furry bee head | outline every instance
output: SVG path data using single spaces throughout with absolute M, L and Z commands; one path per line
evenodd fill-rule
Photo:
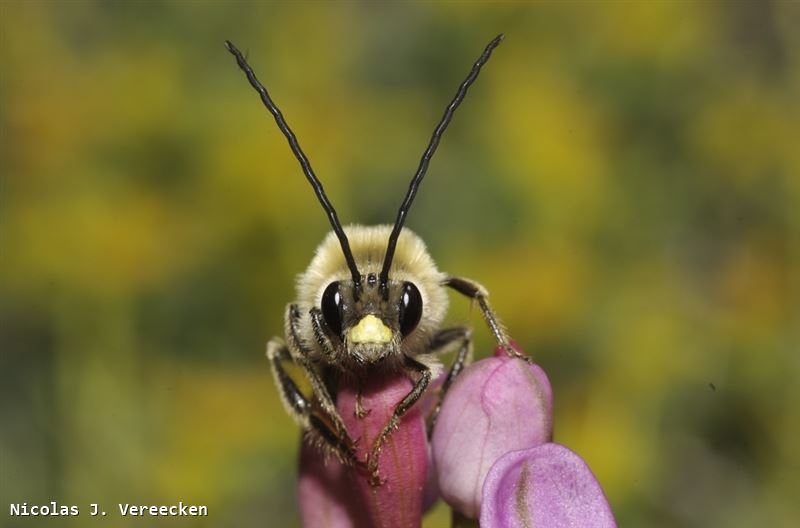
M 374 226 L 350 226 L 345 229 L 354 258 L 364 278 L 359 291 L 350 276 L 335 234 L 331 232 L 318 248 L 307 270 L 297 278 L 297 300 L 302 313 L 313 313 L 317 306 L 323 323 L 317 330 L 313 321 L 302 325 L 309 332 L 301 337 L 311 347 L 321 348 L 318 343 L 320 337 L 329 343 L 336 357 L 332 363 L 347 365 L 351 362 L 362 365 L 379 362 L 403 354 L 415 356 L 425 348 L 446 314 L 448 297 L 441 285 L 444 275 L 437 268 L 421 238 L 408 229 L 403 229 L 399 237 L 385 295 L 377 278 L 385 259 L 386 241 L 392 229 L 390 225 Z M 316 330 L 323 332 L 324 336 L 314 335 Z M 323 346 L 319 353 L 325 353 Z

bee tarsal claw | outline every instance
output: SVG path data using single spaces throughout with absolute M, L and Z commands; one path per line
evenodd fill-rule
M 369 484 L 373 487 L 379 487 L 383 485 L 387 482 L 387 479 L 381 478 L 378 470 L 374 470 L 376 471 L 370 473 L 369 480 Z

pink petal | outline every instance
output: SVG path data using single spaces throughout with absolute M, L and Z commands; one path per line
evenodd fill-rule
M 422 512 L 424 514 L 431 510 L 437 503 L 440 496 L 440 492 L 438 486 L 438 476 L 432 454 L 430 443 L 428 443 L 428 468 L 425 486 L 423 492 Z
M 432 443 L 440 491 L 444 499 L 455 509 L 469 517 L 478 517 L 482 498 L 481 492 L 485 476 L 498 458 L 510 451 L 531 447 L 550 441 L 552 434 L 552 391 L 546 375 L 541 368 L 519 359 L 503 356 L 484 359 L 468 367 L 456 380 L 446 397 L 433 434 Z
M 585 462 L 577 455 L 565 447 L 551 442 L 531 448 L 509 453 L 498 460 L 487 474 L 483 489 L 483 502 L 480 518 L 480 526 L 496 528 L 520 528 L 534 526 L 553 528 L 604 528 L 617 527 L 607 500 L 599 484 Z
M 403 416 L 398 428 L 392 432 L 380 452 L 378 468 L 383 483 L 378 486 L 370 485 L 366 473 L 350 470 L 352 484 L 361 497 L 360 508 L 364 511 L 374 527 L 410 528 L 421 526 L 423 494 L 428 471 L 428 446 L 425 425 L 419 406 L 415 405 Z M 361 460 L 366 460 L 374 440 L 388 422 L 396 406 L 412 389 L 412 384 L 405 374 L 382 374 L 378 373 L 358 386 L 355 382 L 345 382 L 340 386 L 337 407 L 351 436 L 358 441 L 358 453 Z M 360 388 L 362 407 L 370 413 L 362 418 L 355 416 L 356 398 Z
M 303 442 L 300 455 L 300 469 L 298 491 L 302 523 L 305 528 L 369 528 L 370 524 L 368 518 L 359 504 L 360 498 L 351 485 L 350 469 L 342 465 L 338 460 L 330 459 L 325 465 L 322 454 L 316 447 Z
M 428 468 L 426 482 L 423 494 L 423 506 L 422 510 L 424 514 L 431 510 L 439 500 L 440 495 L 438 487 L 438 476 L 433 459 L 432 449 L 430 442 L 426 442 L 428 455 Z M 419 409 L 422 416 L 426 417 L 430 415 L 439 400 L 440 388 L 447 376 L 447 372 L 443 371 L 441 374 L 430 382 L 428 389 L 416 405 Z

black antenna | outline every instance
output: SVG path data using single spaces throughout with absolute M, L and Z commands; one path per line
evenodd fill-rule
M 307 158 L 299 145 L 296 137 L 286 122 L 282 114 L 269 95 L 266 89 L 258 80 L 255 74 L 240 52 L 231 42 L 226 40 L 225 45 L 229 52 L 234 55 L 239 66 L 245 73 L 250 84 L 259 94 L 263 103 L 273 116 L 279 128 L 286 138 L 295 156 L 298 160 L 306 177 L 311 184 L 319 201 L 326 212 L 333 229 L 338 238 L 357 291 L 361 289 L 361 276 L 358 270 L 346 235 L 339 221 L 335 210 L 325 194 L 322 184 L 315 174 Z
M 461 104 L 469 88 L 478 76 L 482 67 L 489 59 L 494 49 L 502 42 L 504 35 L 500 34 L 489 43 L 473 66 L 469 74 L 460 85 L 455 96 L 448 106 L 433 133 L 427 148 L 422 156 L 418 169 L 411 182 L 404 200 L 400 208 L 392 231 L 389 238 L 385 257 L 380 277 L 380 286 L 385 298 L 388 294 L 387 284 L 389 271 L 395 251 L 398 238 L 404 223 L 407 213 L 411 206 L 421 182 L 428 168 L 429 163 L 437 148 L 442 135 L 449 124 L 457 107 Z

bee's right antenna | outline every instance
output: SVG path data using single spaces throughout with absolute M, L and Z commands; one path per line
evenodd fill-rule
M 416 173 L 411 182 L 404 200 L 400 208 L 392 231 L 389 238 L 385 257 L 380 275 L 380 287 L 384 297 L 388 297 L 388 290 L 387 286 L 389 270 L 392 262 L 398 238 L 404 223 L 406 215 L 414 199 L 420 183 L 426 172 L 430 161 L 438 145 L 444 131 L 449 124 L 456 109 L 464 99 L 468 89 L 477 78 L 481 68 L 489 59 L 493 50 L 502 42 L 504 37 L 501 33 L 489 43 L 473 66 L 465 80 L 461 83 L 455 96 L 448 106 L 433 133 L 429 143 L 421 159 Z
M 234 55 L 239 66 L 245 73 L 251 86 L 259 93 L 263 103 L 273 116 L 279 128 L 286 138 L 295 156 L 300 163 L 303 171 L 314 190 L 318 199 L 325 210 L 334 231 L 339 240 L 342 249 L 357 292 L 361 289 L 361 276 L 356 265 L 347 237 L 339 221 L 334 208 L 326 196 L 322 184 L 315 174 L 307 158 L 299 145 L 295 135 L 289 127 L 280 111 L 270 97 L 266 89 L 258 80 L 253 71 L 240 52 L 231 42 L 226 40 L 225 45 L 229 52 Z

